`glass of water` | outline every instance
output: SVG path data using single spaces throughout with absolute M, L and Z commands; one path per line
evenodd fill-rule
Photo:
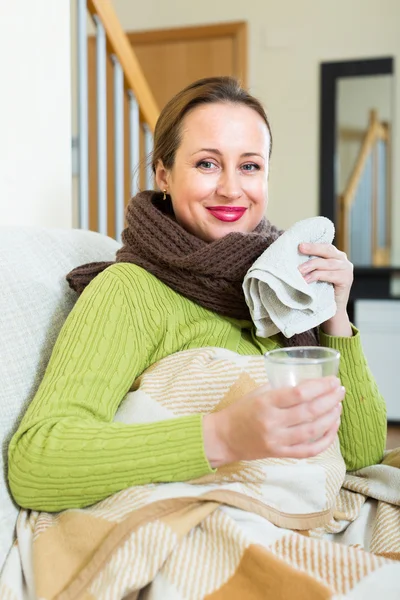
M 276 388 L 294 386 L 307 379 L 315 379 L 328 376 L 337 376 L 339 367 L 340 353 L 334 349 L 316 346 L 289 347 L 273 350 L 268 352 L 264 355 L 266 372 L 272 388 Z

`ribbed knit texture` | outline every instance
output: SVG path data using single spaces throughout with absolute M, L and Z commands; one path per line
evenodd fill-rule
M 56 511 L 89 505 L 129 486 L 152 482 L 181 481 L 201 476 L 211 471 L 204 452 L 201 414 L 151 424 L 128 425 L 112 422 L 118 406 L 136 378 L 151 364 L 175 352 L 192 348 L 215 346 L 246 354 L 259 354 L 278 346 L 279 335 L 264 340 L 256 338 L 249 322 L 225 318 L 204 308 L 175 292 L 143 269 L 132 264 L 118 263 L 99 274 L 85 290 L 67 319 L 58 338 L 41 384 L 9 448 L 9 481 L 11 490 L 18 504 L 36 510 Z M 339 349 L 342 354 L 340 376 L 347 389 L 340 435 L 342 450 L 348 467 L 353 469 L 377 462 L 382 458 L 386 434 L 385 407 L 363 357 L 358 334 L 351 338 L 334 338 L 321 334 L 321 343 Z
M 239 319 L 251 319 L 250 312 L 245 300 L 243 289 L 243 280 L 248 270 L 257 258 L 283 233 L 264 218 L 251 233 L 233 232 L 211 242 L 207 242 L 189 232 L 176 221 L 170 199 L 163 201 L 161 192 L 143 191 L 130 200 L 126 213 L 127 226 L 122 233 L 123 246 L 116 252 L 116 262 L 132 263 L 148 271 L 175 291 L 205 308 L 227 317 Z M 113 264 L 112 262 L 95 262 L 76 267 L 66 277 L 70 287 L 79 293 L 101 272 Z M 317 345 L 318 341 L 314 330 L 309 330 L 292 337 L 290 342 L 283 338 L 284 345 Z
M 161 193 L 150 191 L 143 191 L 130 200 L 126 213 L 127 226 L 122 233 L 123 246 L 116 253 L 116 262 L 136 264 L 155 276 L 177 292 L 196 302 L 202 306 L 225 316 L 241 319 L 250 318 L 250 314 L 243 295 L 242 284 L 246 272 L 260 254 L 279 237 L 280 232 L 264 218 L 252 233 L 233 232 L 212 242 L 207 242 L 187 231 L 175 219 L 170 199 L 163 201 Z M 66 276 L 70 286 L 79 293 L 102 270 L 110 266 L 110 262 L 84 264 L 75 268 Z

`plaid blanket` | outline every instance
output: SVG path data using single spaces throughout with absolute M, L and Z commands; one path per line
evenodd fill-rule
M 337 439 L 332 447 L 317 457 L 305 460 L 269 459 L 227 465 L 214 473 L 190 482 L 145 485 L 124 490 L 91 507 L 54 514 L 21 510 L 17 525 L 17 537 L 0 580 L 0 599 L 23 600 L 30 598 L 70 600 L 134 599 L 169 600 L 203 599 L 218 600 L 276 598 L 320 599 L 331 598 L 375 599 L 377 593 L 384 591 L 388 600 L 400 597 L 400 492 L 400 450 L 387 454 L 382 463 L 347 475 Z M 136 381 L 120 407 L 115 419 L 129 423 L 165 419 L 187 414 L 220 410 L 266 381 L 262 357 L 246 356 L 215 348 L 180 352 L 164 359 L 150 368 Z

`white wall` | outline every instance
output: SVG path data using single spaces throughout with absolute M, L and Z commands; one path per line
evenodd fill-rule
M 0 225 L 33 225 L 57 227 L 70 227 L 72 222 L 71 199 L 71 99 L 70 76 L 70 37 L 69 0 L 0 0 L 0 72 L 1 76 L 0 107 Z
M 393 122 L 395 115 L 394 97 L 395 75 L 342 78 L 337 87 L 337 117 L 338 129 L 354 128 L 365 132 L 369 123 L 371 110 L 376 110 L 378 119 L 388 124 L 391 133 L 393 129 Z M 337 164 L 336 183 L 336 193 L 343 193 L 353 170 L 362 145 L 363 138 L 343 141 L 339 137 Z M 400 196 L 398 187 L 397 196 L 392 199 L 392 210 L 398 217 L 391 220 L 391 240 L 392 238 L 391 264 L 400 265 Z M 391 167 L 396 177 L 394 162 Z
M 393 97 L 394 75 L 389 75 L 379 76 L 343 78 L 338 82 L 337 91 L 337 131 L 348 128 L 365 132 L 369 126 L 371 110 L 376 110 L 379 121 L 387 123 L 391 132 L 393 124 Z M 343 193 L 356 161 L 363 141 L 361 136 L 358 140 L 345 141 L 338 137 L 338 164 L 336 186 L 336 193 Z
M 154 0 L 140 4 L 140 11 L 132 0 L 112 0 L 125 30 L 135 30 L 211 23 L 245 19 L 249 25 L 249 81 L 252 92 L 264 102 L 271 121 L 274 139 L 271 169 L 269 218 L 285 228 L 297 220 L 317 214 L 318 207 L 319 115 L 319 64 L 323 61 L 392 56 L 400 63 L 400 4 L 399 0 L 294 0 L 253 0 L 249 3 L 236 0 L 203 0 L 199 2 L 184 0 Z M 400 169 L 394 169 L 393 191 L 398 205 L 398 214 L 393 217 L 400 219 Z M 394 130 L 395 164 L 400 150 L 400 122 L 396 121 Z M 395 79 L 397 106 L 400 98 L 400 76 Z M 400 265 L 400 239 L 396 258 Z
M 366 130 L 368 125 L 371 110 L 376 110 L 379 121 L 387 122 L 391 128 L 393 113 L 393 88 L 395 75 L 377 75 L 375 76 L 353 77 L 343 78 L 338 82 L 337 99 L 337 119 L 339 128 L 354 128 L 362 130 Z

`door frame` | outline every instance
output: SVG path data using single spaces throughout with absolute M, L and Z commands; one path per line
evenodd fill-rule
M 244 88 L 247 86 L 247 22 L 243 21 L 221 23 L 213 25 L 205 25 L 164 29 L 126 32 L 128 38 L 133 47 L 141 45 L 163 43 L 163 42 L 192 41 L 196 39 L 203 39 L 219 37 L 228 37 L 233 39 L 235 72 L 235 76 L 239 79 Z

